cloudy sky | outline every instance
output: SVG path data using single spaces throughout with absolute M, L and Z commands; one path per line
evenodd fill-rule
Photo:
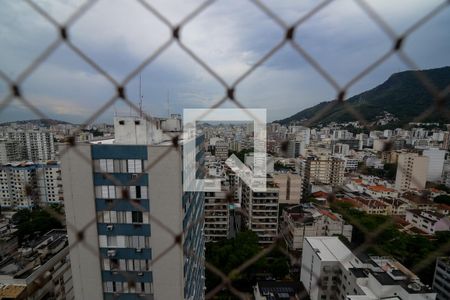
M 284 31 L 248 0 L 222 0 L 213 4 L 182 28 L 181 37 L 183 42 L 230 85 L 284 37 Z M 129 0 L 100 0 L 69 28 L 69 35 L 72 41 L 116 80 L 121 81 L 146 58 L 170 38 L 171 33 L 167 26 L 136 2 Z M 295 39 L 314 58 L 342 85 L 391 48 L 392 41 L 364 12 L 353 0 L 335 0 L 297 29 Z M 50 117 L 73 122 L 83 122 L 115 93 L 114 86 L 64 45 L 60 45 L 22 84 L 23 94 L 37 107 Z M 303 109 L 335 97 L 335 91 L 290 45 L 286 45 L 237 86 L 236 97 L 241 103 L 250 108 L 266 108 L 269 121 L 287 117 Z M 143 108 L 154 116 L 165 116 L 168 112 L 181 113 L 184 108 L 207 108 L 224 96 L 224 88 L 175 43 L 142 71 Z M 26 4 L 20 1 L 0 0 L 0 69 L 14 80 L 58 35 L 56 29 Z M 448 7 L 407 38 L 404 51 L 423 69 L 450 65 L 450 8 Z M 445 0 L 366 0 L 399 35 Z M 410 68 L 395 56 L 389 59 L 351 87 L 348 97 L 380 84 L 392 73 Z M 288 24 L 295 22 L 320 2 L 312 0 L 291 1 L 265 0 L 263 3 Z M 175 25 L 202 2 L 193 0 L 169 1 L 165 0 L 147 1 Z M 34 0 L 60 23 L 64 22 L 81 5 L 81 1 Z M 0 122 L 37 117 L 15 100 L 0 112 Z M 111 121 L 114 112 L 129 113 L 129 107 L 118 103 L 98 117 L 97 122 Z M 125 87 L 129 98 L 138 103 L 138 75 Z M 7 96 L 8 86 L 0 79 L 0 100 Z M 235 107 L 229 103 L 223 107 Z

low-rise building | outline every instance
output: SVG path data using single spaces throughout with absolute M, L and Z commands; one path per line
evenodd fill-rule
M 327 300 L 336 299 L 359 300 L 392 299 L 412 300 L 417 299 L 425 299 L 434 300 L 437 296 L 429 287 L 422 283 L 416 275 L 397 261 L 388 257 L 382 257 L 357 255 L 353 253 L 336 237 L 306 237 L 303 246 L 300 280 L 312 300 Z
M 0 263 L 0 294 L 6 299 L 28 299 L 32 300 L 49 299 L 74 299 L 73 291 L 71 269 L 69 259 L 69 251 L 67 235 L 64 230 L 52 230 L 44 235 L 36 241 L 29 244 L 22 248 L 16 253 L 4 258 Z
M 429 234 L 434 234 L 439 231 L 450 231 L 450 219 L 449 217 L 434 211 L 429 211 L 414 209 L 406 211 L 405 220 L 411 224 L 415 227 Z
M 395 189 L 389 188 L 382 185 L 373 185 L 366 187 L 364 190 L 364 192 L 374 198 L 378 199 L 388 197 L 393 198 L 397 198 L 399 194 Z
M 388 215 L 389 210 L 388 205 L 381 201 L 376 199 L 367 198 L 359 197 L 355 197 L 354 199 L 359 204 L 358 206 L 360 209 L 368 214 L 384 215 Z
M 283 222 L 281 228 L 287 247 L 291 250 L 301 250 L 303 247 L 304 238 L 312 236 L 328 236 L 343 235 L 350 243 L 352 236 L 352 225 L 346 223 L 341 216 L 328 210 L 316 207 L 312 205 L 298 205 L 283 209 Z
M 400 199 L 390 198 L 381 198 L 380 200 L 385 204 L 388 206 L 388 215 L 404 215 L 406 214 L 406 210 L 410 208 L 410 205 L 406 202 Z

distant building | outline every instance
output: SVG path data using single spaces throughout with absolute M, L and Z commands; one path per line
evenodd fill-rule
M 278 224 L 279 202 L 279 189 L 277 185 L 268 178 L 267 183 L 267 188 L 266 192 L 253 192 L 250 187 L 243 183 L 242 188 L 242 210 L 245 212 L 243 218 L 244 225 L 249 229 L 255 232 L 259 238 L 259 243 L 264 244 L 269 244 L 274 242 L 278 235 Z
M 450 132 L 448 131 L 444 133 L 443 142 L 441 148 L 441 149 L 446 150 L 450 150 Z
M 450 299 L 450 257 L 441 257 L 437 259 L 436 265 L 433 282 L 433 289 L 437 294 L 436 300 L 446 300 Z
M 434 211 L 429 211 L 413 209 L 414 210 L 407 210 L 405 218 L 407 222 L 411 224 L 415 227 L 429 234 L 434 234 L 439 231 L 450 231 L 450 219 L 449 217 Z
M 435 148 L 431 148 L 423 151 L 423 156 L 425 156 L 429 158 L 428 170 L 427 181 L 437 182 L 442 180 L 442 175 L 445 159 L 447 152 L 446 150 L 442 150 Z
M 283 232 L 286 244 L 290 250 L 301 250 L 303 247 L 304 237 L 322 236 L 326 236 L 343 235 L 350 243 L 352 238 L 352 231 L 353 227 L 345 222 L 341 216 L 328 210 L 312 206 L 298 205 L 290 207 L 284 209 L 282 214 L 283 222 L 281 231 Z
M 332 152 L 334 154 L 340 154 L 345 156 L 349 154 L 350 148 L 348 144 L 338 143 L 337 143 L 333 145 Z
M 0 145 L 0 152 L 4 152 L 0 156 L 2 160 L 6 157 L 8 159 L 15 159 L 15 161 L 29 160 L 30 161 L 38 161 L 55 160 L 55 149 L 53 133 L 47 130 L 11 130 L 9 129 L 2 132 L 2 135 L 8 142 L 2 146 Z
M 224 161 L 227 160 L 228 156 L 228 143 L 224 141 L 217 141 L 215 144 L 215 157 L 220 160 Z
M 44 163 L 34 163 L 30 162 L 16 163 L 0 166 L 0 206 L 11 208 L 30 208 L 36 205 L 41 204 L 47 205 L 50 204 L 58 204 L 63 202 L 63 195 L 60 165 L 56 162 L 50 162 Z
M 353 254 L 337 237 L 305 237 L 302 255 L 301 272 L 300 280 L 312 300 L 333 299 L 362 300 L 387 299 L 399 299 L 406 300 L 425 299 L 434 300 L 436 296 L 429 287 L 423 284 L 417 276 L 397 261 L 388 257 L 366 256 Z
M 305 188 L 309 186 L 309 184 L 321 184 L 330 185 L 334 187 L 342 185 L 344 180 L 345 161 L 339 158 L 324 155 L 322 156 L 316 156 L 314 155 L 302 160 L 302 166 L 304 177 Z
M 6 164 L 10 162 L 20 161 L 21 160 L 25 158 L 20 150 L 20 146 L 18 141 L 13 140 L 1 139 L 0 142 L 0 164 Z
M 0 263 L 0 299 L 74 299 L 70 261 L 69 260 L 69 249 L 66 232 L 62 230 L 52 230 L 33 242 L 20 249 L 15 253 L 3 259 Z
M 442 175 L 442 182 L 445 186 L 450 187 L 450 155 L 449 155 L 444 163 Z
M 205 212 L 205 216 L 204 233 L 206 242 L 212 241 L 216 241 L 229 238 L 230 232 L 230 204 L 228 200 L 227 195 L 228 191 L 224 190 L 219 192 L 205 192 L 205 206 L 204 210 Z
M 305 154 L 306 141 L 289 140 L 287 146 L 286 156 L 289 158 L 296 158 L 300 156 Z
M 397 190 L 403 190 L 416 189 L 421 190 L 425 188 L 425 186 L 428 174 L 429 158 L 425 156 L 421 156 L 417 153 L 403 153 L 398 156 L 398 163 L 396 177 L 395 186 Z
M 273 182 L 278 185 L 279 189 L 279 204 L 299 204 L 302 198 L 302 180 L 301 175 L 288 173 L 282 174 L 273 174 Z

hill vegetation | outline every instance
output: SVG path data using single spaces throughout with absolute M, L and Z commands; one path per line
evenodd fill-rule
M 450 85 L 450 67 L 444 67 L 440 68 L 419 71 L 406 71 L 393 74 L 382 84 L 372 89 L 352 97 L 345 101 L 356 111 L 358 111 L 367 121 L 375 121 L 376 117 L 382 115 L 384 111 L 389 112 L 399 119 L 398 126 L 404 125 L 411 121 L 432 106 L 434 102 L 434 98 L 424 86 L 417 76 L 417 72 L 421 72 L 435 87 L 441 90 Z M 336 99 L 331 101 L 323 102 L 317 105 L 301 111 L 285 119 L 274 122 L 284 124 L 288 124 L 294 122 L 302 123 L 312 118 L 325 107 L 334 103 L 336 104 L 318 120 L 310 125 L 326 124 L 332 122 L 345 122 L 356 121 L 353 115 L 348 112 Z M 450 114 L 445 114 L 444 110 L 436 110 L 426 121 L 432 122 L 450 123 Z M 445 103 L 446 108 L 450 110 L 450 96 L 447 95 Z

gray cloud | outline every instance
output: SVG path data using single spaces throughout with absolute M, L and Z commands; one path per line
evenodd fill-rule
M 229 83 L 233 82 L 282 38 L 284 34 L 280 28 L 254 5 L 247 1 L 218 1 L 200 14 L 182 29 L 182 39 L 191 49 Z M 130 1 L 100 1 L 71 27 L 69 33 L 72 41 L 119 81 L 170 37 L 169 29 L 137 3 Z M 296 39 L 341 85 L 345 83 L 391 47 L 392 43 L 374 22 L 351 0 L 336 0 L 296 30 Z M 23 87 L 24 93 L 35 105 L 53 117 L 76 122 L 83 121 L 114 94 L 114 86 L 63 45 L 28 78 Z M 333 88 L 301 57 L 287 44 L 240 84 L 237 89 L 237 98 L 248 107 L 267 108 L 269 120 L 282 118 L 322 101 L 333 99 L 335 95 Z M 224 95 L 224 88 L 175 44 L 142 71 L 144 102 L 144 109 L 154 115 L 166 115 L 168 107 L 167 99 L 170 94 L 170 111 L 181 112 L 183 108 L 209 107 Z M 0 10 L 0 69 L 14 78 L 57 36 L 57 32 L 29 7 L 20 1 L 4 1 Z M 450 26 L 450 9 L 445 9 L 406 40 L 405 50 L 422 69 L 449 65 L 450 41 L 447 30 Z M 399 34 L 443 1 L 400 0 L 394 1 L 382 0 L 369 2 Z M 397 58 L 393 57 L 349 89 L 349 95 L 357 93 L 381 83 L 391 74 L 408 68 Z M 308 12 L 318 1 L 263 1 L 281 18 L 289 24 Z M 149 1 L 175 24 L 202 1 L 160 1 Z M 36 2 L 62 23 L 80 5 L 79 1 L 57 1 L 41 0 Z M 29 118 L 30 114 L 21 106 L 10 105 L 0 116 L 3 121 Z M 98 121 L 111 121 L 113 111 L 129 111 L 128 107 L 118 103 L 99 117 Z M 138 102 L 138 78 L 134 78 L 126 87 L 129 97 Z M 8 87 L 0 81 L 0 97 L 5 97 Z

